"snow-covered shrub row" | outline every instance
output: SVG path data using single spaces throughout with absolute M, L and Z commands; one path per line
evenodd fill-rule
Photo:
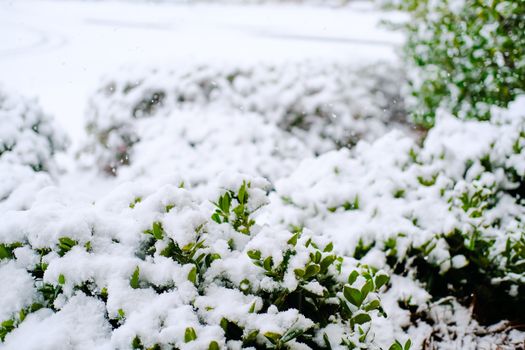
M 265 121 L 293 134 L 303 140 L 310 149 L 319 153 L 331 149 L 354 144 L 360 139 L 372 140 L 384 134 L 394 124 L 400 124 L 403 106 L 399 93 L 397 79 L 401 73 L 389 65 L 358 67 L 335 63 L 296 62 L 287 64 L 250 66 L 216 65 L 190 65 L 172 70 L 124 71 L 121 77 L 107 79 L 92 98 L 88 112 L 87 130 L 92 136 L 90 144 L 86 148 L 98 155 L 99 166 L 108 170 L 132 162 L 131 149 L 141 139 L 138 123 L 142 120 L 156 116 L 175 119 L 181 110 L 192 110 L 206 106 L 216 109 L 255 113 L 263 116 Z
M 50 187 L 41 191 L 30 210 L 0 212 L 0 340 L 3 349 L 224 349 L 334 349 L 375 348 L 371 323 L 384 316 L 378 290 L 388 284 L 389 277 L 382 271 L 334 253 L 332 244 L 322 237 L 314 237 L 306 230 L 289 231 L 255 223 L 254 217 L 267 200 L 268 183 L 262 179 L 238 175 L 221 178 L 213 202 L 198 200 L 180 184 L 168 185 L 157 189 L 129 182 L 93 204 L 83 204 L 69 198 L 58 189 Z
M 384 3 L 407 12 L 410 18 L 403 24 L 408 37 L 405 48 L 407 58 L 411 65 L 412 90 L 415 97 L 410 104 L 414 111 L 418 122 L 432 126 L 438 108 L 443 107 L 460 117 L 486 119 L 490 118 L 490 105 L 504 106 L 524 92 L 525 80 L 525 2 L 512 0 L 498 1 L 459 0 L 449 1 L 419 0 L 380 0 Z
M 43 112 L 37 102 L 9 92 L 0 87 L 0 210 L 11 209 L 19 209 L 25 207 L 30 201 L 36 191 L 52 181 L 46 172 L 55 172 L 56 166 L 53 157 L 56 152 L 64 150 L 67 143 L 66 137 L 54 124 L 51 118 Z
M 125 157 L 131 160 L 129 166 L 118 168 L 112 167 L 106 170 L 117 172 L 120 180 L 133 180 L 137 178 L 155 178 L 167 174 L 182 174 L 186 183 L 192 187 L 206 184 L 222 171 L 240 171 L 247 174 L 263 176 L 271 180 L 277 179 L 290 173 L 301 159 L 313 156 L 313 152 L 298 138 L 265 121 L 260 115 L 227 109 L 222 111 L 217 108 L 209 109 L 199 108 L 186 111 L 177 111 L 167 116 L 161 115 L 135 120 L 133 125 L 136 136 L 141 139 Z M 82 154 L 82 163 L 88 167 L 101 160 L 100 153 L 91 154 L 86 152 Z
M 491 122 L 463 121 L 444 115 L 438 118 L 436 125 L 429 133 L 422 146 L 398 132 L 393 132 L 373 143 L 360 142 L 352 151 L 346 149 L 329 152 L 317 158 L 304 161 L 290 177 L 277 181 L 269 210 L 268 220 L 274 224 L 310 229 L 333 241 L 338 253 L 353 256 L 357 259 L 383 261 L 377 266 L 396 274 L 411 276 L 425 286 L 435 300 L 452 295 L 465 304 L 472 303 L 477 320 L 486 324 L 509 318 L 523 322 L 523 306 L 525 302 L 525 232 L 523 222 L 525 207 L 523 200 L 525 184 L 525 97 L 511 103 L 509 110 L 492 109 Z M 408 298 L 406 302 L 416 320 L 424 307 L 424 303 Z

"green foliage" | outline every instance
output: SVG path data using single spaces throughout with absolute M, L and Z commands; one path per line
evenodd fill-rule
M 136 204 L 140 203 L 142 200 L 142 198 L 140 197 L 136 197 L 133 201 L 133 202 L 129 204 L 129 207 L 133 209 L 134 207 L 135 209 Z
M 328 242 L 318 243 L 306 235 L 300 227 L 294 227 L 292 232 L 275 230 L 275 238 L 271 229 L 248 231 L 253 221 L 248 205 L 250 182 L 244 182 L 236 192 L 228 191 L 219 198 L 215 212 L 220 218 L 220 222 L 232 226 L 236 231 L 220 229 L 209 220 L 196 226 L 190 240 L 181 245 L 175 232 L 170 232 L 162 224 L 162 219 L 152 222 L 151 227 L 137 236 L 132 257 L 135 261 L 122 282 L 128 283 L 131 289 L 147 288 L 149 293 L 177 293 L 179 286 L 172 281 L 157 283 L 148 280 L 149 274 L 141 273 L 142 266 L 155 266 L 156 261 L 166 264 L 183 273 L 190 283 L 183 287 L 187 291 L 194 291 L 197 298 L 180 307 L 190 307 L 199 323 L 183 319 L 184 334 L 179 335 L 178 342 L 201 344 L 211 350 L 221 349 L 224 343 L 231 340 L 240 342 L 242 348 L 271 349 L 292 349 L 299 343 L 314 349 L 329 349 L 342 343 L 349 348 L 365 349 L 374 343 L 370 325 L 375 318 L 385 316 L 377 291 L 388 282 L 388 277 L 384 272 L 358 264 L 354 259 L 336 255 L 333 244 Z M 2 259 L 17 259 L 12 250 L 22 246 L 31 249 L 39 259 L 29 272 L 33 276 L 36 295 L 33 305 L 2 321 L 0 328 L 0 341 L 24 321 L 26 315 L 42 307 L 58 313 L 69 298 L 81 295 L 94 298 L 107 305 L 112 288 L 99 284 L 107 282 L 92 278 L 79 282 L 73 271 L 61 271 L 60 263 L 68 259 L 67 254 L 77 245 L 92 251 L 91 241 L 84 243 L 68 237 L 62 237 L 52 247 L 33 248 L 30 243 L 1 244 Z M 227 313 L 207 317 L 206 313 L 218 312 L 215 307 L 202 304 L 216 288 L 233 298 L 225 301 L 235 304 L 238 298 L 246 313 L 231 321 Z M 125 327 L 137 311 L 127 305 L 115 311 L 107 307 L 105 317 L 113 329 Z M 148 340 L 141 334 L 131 333 L 127 339 L 132 349 L 159 350 L 169 345 Z M 285 325 L 272 332 L 260 329 L 253 320 L 274 320 L 285 320 Z M 260 241 L 250 236 L 256 233 L 263 235 L 262 242 L 273 245 L 272 255 L 257 249 L 250 249 L 249 245 Z M 204 342 L 210 332 L 201 331 L 210 326 L 217 327 L 217 319 L 225 333 Z M 324 329 L 330 326 L 340 327 L 342 338 L 329 340 Z M 244 275 L 232 277 L 224 266 L 240 263 Z M 48 263 L 53 265 L 51 280 L 46 274 Z M 326 347 L 317 343 L 318 336 L 325 337 Z M 297 318 L 287 325 L 290 316 Z M 113 240 L 114 245 L 123 244 Z
M 130 285 L 133 289 L 137 289 L 140 288 L 140 279 L 139 281 L 140 274 L 140 270 L 138 266 L 137 266 L 134 271 L 130 279 Z
M 427 187 L 433 186 L 435 184 L 437 177 L 437 175 L 434 175 L 429 178 L 426 178 L 422 176 L 419 176 L 417 179 L 420 184 Z
M 58 253 L 61 257 L 62 256 L 64 255 L 72 249 L 72 247 L 78 244 L 78 242 L 68 237 L 61 237 L 60 239 L 59 237 L 58 250 L 59 248 Z
M 0 260 L 5 259 L 10 259 L 14 258 L 14 256 L 13 251 L 17 248 L 18 248 L 24 245 L 22 243 L 16 242 L 17 243 L 7 244 L 0 244 Z
M 152 224 L 152 228 L 145 231 L 144 233 L 147 234 L 151 235 L 157 240 L 162 240 L 164 235 L 164 230 L 161 223 L 159 222 L 155 222 Z
M 411 88 L 416 101 L 413 110 L 416 122 L 428 126 L 433 125 L 437 107 L 443 107 L 462 118 L 473 118 L 485 120 L 490 118 L 489 106 L 494 105 L 506 107 L 516 96 L 524 92 L 525 82 L 525 2 L 508 0 L 480 1 L 476 0 L 442 1 L 420 0 L 385 0 L 388 5 L 409 13 L 410 18 L 404 25 L 408 38 L 405 48 L 405 53 L 411 64 L 414 72 L 411 82 Z
M 263 298 L 264 304 L 263 310 L 271 305 L 276 306 L 280 311 L 294 308 L 313 321 L 317 327 L 324 327 L 331 323 L 332 318 L 338 319 L 347 324 L 349 332 L 341 341 L 350 349 L 355 348 L 360 348 L 369 341 L 370 322 L 376 314 L 385 316 L 376 291 L 388 282 L 388 277 L 385 273 L 363 266 L 353 271 L 347 278 L 347 283 L 340 283 L 339 276 L 344 258 L 333 253 L 333 244 L 329 243 L 322 250 L 310 239 L 300 239 L 302 233 L 296 232 L 288 241 L 288 248 L 283 253 L 283 260 L 278 264 L 274 263 L 272 256 L 265 256 L 258 250 L 252 250 L 247 253 L 253 263 L 264 271 L 265 275 L 278 283 L 282 282 L 286 274 L 290 272 L 290 260 L 296 255 L 307 249 L 309 258 L 301 268 L 294 268 L 293 272 L 298 283 L 297 289 L 279 288 L 271 292 L 261 291 L 259 295 Z M 263 334 L 275 349 L 286 349 L 286 343 L 293 339 L 312 346 L 309 340 L 313 335 L 311 329 L 289 329 L 285 334 L 270 333 Z M 318 285 L 320 289 L 311 289 L 311 285 Z M 327 348 L 330 348 L 330 342 L 327 342 Z M 320 348 L 316 343 L 313 348 Z
M 33 312 L 37 311 L 43 307 L 40 303 L 34 303 L 27 307 L 22 309 L 14 316 L 10 319 L 0 322 L 0 342 L 3 342 L 8 334 L 19 326 L 20 323 L 24 321 L 27 315 Z
M 331 212 L 335 212 L 338 210 L 336 209 L 342 208 L 343 211 L 356 210 L 358 210 L 360 206 L 359 198 L 360 197 L 356 195 L 353 201 L 349 202 L 349 201 L 344 202 L 343 204 L 339 206 L 327 208 Z
M 213 342 L 210 342 L 210 344 L 208 348 L 208 350 L 220 350 L 219 344 L 215 341 L 211 341 Z
M 189 327 L 185 329 L 184 342 L 187 343 L 193 341 L 197 339 L 197 335 L 195 329 L 191 327 Z
M 396 340 L 390 347 L 389 350 L 410 350 L 411 346 L 411 341 L 409 338 L 405 343 L 403 346 L 399 341 Z
M 244 181 L 238 190 L 237 193 L 231 190 L 227 190 L 224 194 L 219 197 L 218 201 L 213 203 L 215 205 L 216 209 L 211 218 L 218 223 L 230 223 L 236 231 L 247 235 L 250 234 L 250 229 L 256 222 L 249 216 L 259 208 L 250 211 L 248 205 L 249 196 L 248 189 L 252 186 Z

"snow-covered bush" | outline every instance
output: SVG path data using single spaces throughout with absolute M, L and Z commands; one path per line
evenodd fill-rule
M 521 97 L 510 105 L 509 110 L 492 109 L 491 122 L 463 121 L 443 114 L 420 147 L 412 140 L 395 131 L 372 144 L 360 143 L 355 149 L 334 151 L 302 163 L 290 177 L 277 182 L 270 206 L 271 222 L 297 227 L 306 227 L 332 240 L 341 254 L 350 255 L 365 262 L 369 259 L 383 262 L 378 267 L 397 274 L 410 276 L 424 285 L 434 299 L 453 296 L 465 304 L 472 303 L 475 315 L 482 323 L 491 323 L 507 318 L 521 321 L 525 292 L 525 237 L 522 219 L 525 214 L 523 195 L 525 172 L 525 99 Z M 413 316 L 420 315 L 422 304 L 406 299 L 407 308 L 413 308 Z
M 86 146 L 88 150 L 97 154 L 99 166 L 109 171 L 129 162 L 134 145 L 141 139 L 140 121 L 153 117 L 177 118 L 179 112 L 207 107 L 236 114 L 249 113 L 261 115 L 266 123 L 277 126 L 299 138 L 312 150 L 319 153 L 331 149 L 354 144 L 360 139 L 372 140 L 385 133 L 392 124 L 399 125 L 403 122 L 403 103 L 399 95 L 397 78 L 402 73 L 387 64 L 361 67 L 332 63 L 297 62 L 288 64 L 248 66 L 193 65 L 172 70 L 157 70 L 132 72 L 125 70 L 122 77 L 107 79 L 100 90 L 92 97 L 88 114 L 87 130 L 92 136 L 91 142 Z
M 404 26 L 407 34 L 406 55 L 412 65 L 412 90 L 415 97 L 412 105 L 417 121 L 427 125 L 433 125 L 437 108 L 443 107 L 462 118 L 488 119 L 490 115 L 490 105 L 504 106 L 524 92 L 525 80 L 525 3 L 521 1 L 487 1 L 465 0 L 444 1 L 428 0 L 385 0 L 388 4 L 409 13 L 410 17 Z
M 156 189 L 130 184 L 125 185 L 93 204 L 76 203 L 55 188 L 48 188 L 40 193 L 29 210 L 0 213 L 0 293 L 0 339 L 3 349 L 70 349 L 222 349 L 258 348 L 263 349 L 335 349 L 374 348 L 371 322 L 385 315 L 377 291 L 389 282 L 385 272 L 333 252 L 333 245 L 322 237 L 312 237 L 307 230 L 295 232 L 254 224 L 253 217 L 267 201 L 268 184 L 264 179 L 230 176 L 223 179 L 214 204 L 196 199 L 191 192 L 179 186 L 169 185 Z
M 53 123 L 50 117 L 43 112 L 37 102 L 17 95 L 8 93 L 4 89 L 0 89 L 0 163 L 13 164 L 28 165 L 35 171 L 48 171 L 54 167 L 52 158 L 55 152 L 64 150 L 66 143 L 65 135 L 60 132 Z
M 130 160 L 129 166 L 117 168 L 115 164 L 107 170 L 117 172 L 119 179 L 133 180 L 137 178 L 156 178 L 160 176 L 172 174 L 181 174 L 188 185 L 194 187 L 200 184 L 206 184 L 218 174 L 227 170 L 262 176 L 274 180 L 290 173 L 302 158 L 313 156 L 313 152 L 298 138 L 270 123 L 265 122 L 260 115 L 227 109 L 223 110 L 218 108 L 210 109 L 198 108 L 185 111 L 176 111 L 166 116 L 162 115 L 135 120 L 133 126 L 136 135 L 141 141 L 133 146 L 126 158 Z M 101 159 L 109 161 L 106 157 L 112 155 L 95 146 L 96 154 L 84 153 L 82 161 L 88 168 Z
M 67 141 L 64 135 L 54 124 L 51 118 L 42 111 L 36 101 L 24 98 L 15 94 L 9 93 L 1 87 L 0 94 L 0 211 L 26 208 L 32 201 L 36 192 L 40 189 L 52 183 L 49 173 L 56 174 L 56 165 L 54 159 L 54 154 L 65 149 Z

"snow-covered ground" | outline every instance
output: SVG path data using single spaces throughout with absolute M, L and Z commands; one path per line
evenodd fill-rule
M 401 42 L 401 37 L 378 26 L 380 20 L 384 15 L 365 2 L 357 2 L 351 6 L 337 9 L 318 7 L 279 5 L 250 6 L 178 3 L 147 3 L 100 1 L 29 1 L 0 1 L 0 84 L 28 95 L 37 96 L 45 110 L 54 115 L 76 142 L 83 132 L 84 122 L 83 117 L 87 96 L 96 88 L 100 76 L 126 64 L 173 65 L 178 62 L 199 61 L 240 61 L 244 62 L 273 61 L 322 57 L 347 62 L 368 62 L 379 59 L 394 60 L 394 44 Z

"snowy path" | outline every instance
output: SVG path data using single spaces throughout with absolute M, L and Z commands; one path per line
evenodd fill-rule
M 101 75 L 125 64 L 173 64 L 188 60 L 234 60 L 238 61 L 277 60 L 304 58 L 327 58 L 348 61 L 368 61 L 372 59 L 394 59 L 393 44 L 400 42 L 400 37 L 376 27 L 382 15 L 369 9 L 365 2 L 350 8 L 340 9 L 282 6 L 236 6 L 169 4 L 144 4 L 117 2 L 34 1 L 0 1 L 0 83 L 23 94 L 37 96 L 46 110 L 53 113 L 76 142 L 83 132 L 83 113 L 88 95 L 96 86 Z

